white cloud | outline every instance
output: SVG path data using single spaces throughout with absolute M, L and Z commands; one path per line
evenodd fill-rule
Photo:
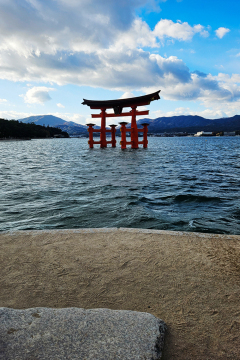
M 159 1 L 136 0 L 126 1 L 104 0 L 50 0 L 46 2 L 35 0 L 7 0 L 1 8 L 0 19 L 0 78 L 15 81 L 20 81 L 63 84 L 74 84 L 120 90 L 126 93 L 136 89 L 147 92 L 162 89 L 162 97 L 173 100 L 199 100 L 210 108 L 209 103 L 224 107 L 227 103 L 237 104 L 239 97 L 239 83 L 234 80 L 225 79 L 208 74 L 192 73 L 185 63 L 175 56 L 164 57 L 150 52 L 150 48 L 158 49 L 168 41 L 190 41 L 197 34 L 203 37 L 208 36 L 210 30 L 199 24 L 192 26 L 186 22 L 175 22 L 165 19 L 160 20 L 152 31 L 147 23 L 135 16 L 136 9 L 147 4 L 152 8 L 156 7 Z M 26 103 L 31 104 L 37 103 L 41 104 L 52 99 L 49 94 L 54 88 L 42 86 L 30 87 L 23 97 Z M 217 36 L 223 37 L 230 29 L 220 28 L 216 32 Z
M 191 73 L 191 80 L 187 83 L 179 83 L 172 87 L 172 91 L 168 86 L 167 91 L 166 98 L 173 100 L 200 100 L 208 107 L 214 104 L 220 106 L 224 108 L 228 102 L 236 102 L 240 100 L 240 86 L 235 83 L 232 78 L 227 79 L 220 76 L 213 76 L 209 74 L 204 76 L 200 74 L 196 73 Z
M 221 27 L 216 30 L 215 31 L 216 34 L 218 38 L 222 39 L 224 35 L 225 36 L 229 31 L 230 33 L 230 29 L 222 27 Z
M 224 66 L 220 64 L 221 65 L 215 65 L 216 68 L 222 71 L 224 68 Z
M 142 20 L 138 18 L 133 21 L 131 28 L 126 31 L 120 32 L 118 34 L 113 44 L 110 46 L 111 50 L 117 49 L 115 50 L 119 51 L 127 48 L 130 49 L 134 49 L 138 47 L 158 47 L 159 45 L 157 44 L 156 37 L 154 33 L 149 27 L 146 22 L 142 21 Z
M 240 74 L 232 74 L 232 76 L 228 75 L 229 74 L 219 73 L 216 78 L 216 79 L 222 83 L 226 83 L 230 84 L 229 83 L 233 84 L 236 83 L 240 83 Z
M 24 98 L 25 103 L 33 104 L 35 103 L 42 104 L 50 100 L 51 100 L 51 98 L 49 94 L 49 91 L 53 91 L 56 89 L 52 88 L 45 87 L 41 86 L 43 87 L 34 87 L 28 90 L 25 95 L 19 95 Z
M 89 121 L 92 122 L 92 119 L 89 119 L 88 117 L 81 115 L 77 113 L 78 114 L 68 113 L 52 113 L 52 115 L 59 117 L 67 121 L 71 121 L 79 124 L 83 124 L 83 125 L 88 122 L 87 119 L 87 117 Z
M 31 113 L 27 112 L 21 112 L 9 110 L 10 111 L 0 111 L 0 118 L 2 118 L 8 120 L 12 120 L 12 119 L 16 120 L 31 116 L 36 114 Z
M 59 103 L 56 105 L 60 108 L 65 108 L 65 106 L 60 103 Z
M 200 33 L 203 37 L 207 37 L 209 34 L 207 30 L 205 30 L 203 26 L 199 24 L 192 27 L 187 22 L 183 22 L 179 21 L 175 23 L 171 20 L 163 19 L 158 22 L 156 26 L 155 25 L 154 33 L 158 38 L 163 39 L 166 37 L 172 38 L 177 40 L 184 41 L 191 40 L 196 33 Z
M 124 99 L 134 97 L 134 94 L 131 92 L 125 92 L 120 98 L 120 99 Z
M 7 102 L 7 100 L 5 99 L 0 99 L 0 104 L 3 104 Z
M 205 38 L 209 36 L 209 31 L 206 30 L 202 30 L 200 33 L 201 36 Z

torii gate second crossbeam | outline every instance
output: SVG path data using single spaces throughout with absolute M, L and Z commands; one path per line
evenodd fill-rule
M 100 144 L 100 147 L 103 148 L 107 147 L 107 144 L 111 144 L 113 148 L 116 146 L 116 142 L 115 138 L 116 128 L 115 130 L 116 125 L 110 125 L 111 129 L 106 129 L 106 117 L 116 117 L 131 116 L 131 129 L 126 129 L 126 122 L 121 122 L 121 130 L 122 134 L 121 138 L 121 148 L 125 149 L 127 144 L 132 146 L 130 148 L 137 149 L 139 144 L 143 144 L 143 147 L 146 148 L 148 143 L 147 138 L 147 123 L 143 124 L 143 129 L 138 129 L 137 127 L 136 116 L 149 114 L 148 110 L 141 111 L 137 111 L 137 106 L 144 106 L 149 105 L 151 101 L 160 99 L 160 90 L 157 92 L 143 96 L 131 98 L 124 99 L 110 100 L 89 100 L 83 99 L 82 105 L 88 105 L 92 109 L 100 109 L 102 113 L 98 114 L 92 114 L 92 118 L 101 118 L 101 129 L 95 129 L 92 127 L 96 124 L 88 123 L 89 139 L 89 147 L 92 148 L 94 144 Z M 100 141 L 93 141 L 93 132 L 100 132 Z M 126 132 L 131 132 L 131 141 L 127 142 L 126 139 Z M 111 141 L 106 141 L 106 135 L 109 131 L 112 135 Z M 143 132 L 143 141 L 138 141 L 138 132 Z M 122 112 L 124 107 L 131 107 L 131 112 Z M 113 109 L 115 113 L 106 113 L 106 109 Z

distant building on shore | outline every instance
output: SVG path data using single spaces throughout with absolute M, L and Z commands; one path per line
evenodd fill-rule
M 213 136 L 213 133 L 211 132 L 200 131 L 198 132 L 193 136 L 199 137 L 202 136 Z
M 234 136 L 238 134 L 234 131 L 230 132 L 222 132 L 224 131 L 216 132 L 210 132 L 200 131 L 193 135 L 196 137 L 205 136 Z
M 224 132 L 224 136 L 235 136 L 236 134 L 236 132 L 234 131 L 230 132 Z

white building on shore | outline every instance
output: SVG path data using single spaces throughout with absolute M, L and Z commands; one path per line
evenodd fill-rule
M 197 132 L 197 133 L 193 135 L 198 137 L 203 136 L 213 136 L 212 132 L 211 132 L 199 131 L 201 132 Z

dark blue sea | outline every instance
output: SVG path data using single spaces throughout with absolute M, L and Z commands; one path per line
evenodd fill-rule
M 0 142 L 0 231 L 43 229 L 57 229 L 99 227 L 123 227 L 231 234 L 240 234 L 240 137 L 210 137 L 206 138 L 186 137 L 160 138 L 153 137 L 149 139 L 149 149 L 127 150 L 122 151 L 119 146 L 115 148 L 100 149 L 98 145 L 93 149 L 88 149 L 87 139 L 45 139 L 41 140 Z

